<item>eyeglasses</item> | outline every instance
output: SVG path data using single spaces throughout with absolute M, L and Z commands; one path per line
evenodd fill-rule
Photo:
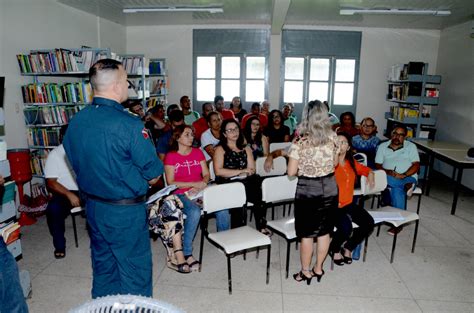
M 229 128 L 231 129 L 226 129 L 225 132 L 228 133 L 235 133 L 239 132 L 239 128 Z
M 133 82 L 127 79 L 128 85 L 128 89 L 135 89 L 135 86 Z
M 341 140 L 340 139 L 339 144 L 344 145 L 348 145 L 349 143 L 347 141 Z
M 404 137 L 407 135 L 404 133 L 399 133 L 396 132 L 392 133 L 392 136 L 395 137 Z

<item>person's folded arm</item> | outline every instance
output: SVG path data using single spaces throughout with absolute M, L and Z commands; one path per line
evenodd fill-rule
M 228 169 L 224 168 L 224 153 L 225 153 L 224 149 L 220 146 L 216 147 L 215 152 L 213 159 L 213 163 L 215 175 L 227 178 L 237 176 L 246 172 L 246 170 L 232 169 Z

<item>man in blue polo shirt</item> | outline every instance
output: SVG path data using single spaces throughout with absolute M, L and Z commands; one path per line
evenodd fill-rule
M 152 260 L 146 212 L 145 198 L 149 185 L 156 183 L 164 169 L 162 163 L 157 157 L 147 131 L 139 118 L 128 113 L 121 104 L 128 98 L 128 90 L 127 74 L 120 62 L 110 59 L 102 59 L 92 66 L 89 73 L 94 95 L 92 104 L 77 114 L 71 121 L 63 143 L 64 149 L 76 175 L 76 181 L 81 192 L 85 195 L 87 219 L 91 245 L 91 253 L 93 273 L 92 298 L 118 294 L 130 294 L 152 297 Z
M 420 167 L 419 156 L 416 146 L 412 143 L 405 140 L 408 131 L 404 125 L 399 125 L 394 128 L 391 134 L 391 140 L 380 144 L 375 158 L 376 168 L 384 170 L 387 174 L 387 182 L 390 189 L 390 193 L 392 206 L 401 209 L 406 210 L 406 201 L 407 191 L 412 191 L 417 181 L 417 173 Z

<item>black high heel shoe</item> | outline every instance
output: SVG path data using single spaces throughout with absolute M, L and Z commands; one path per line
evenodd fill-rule
M 314 278 L 315 276 L 318 283 L 320 282 L 322 277 L 325 273 L 325 272 L 323 269 L 321 274 L 317 274 L 314 270 L 314 267 L 312 270 L 312 275 Z
M 329 252 L 329 254 L 334 263 L 339 266 L 343 266 L 344 264 L 344 256 L 341 252 L 341 254 L 343 258 L 339 259 L 334 259 L 334 255 L 335 253 L 333 252 Z
M 347 257 L 344 255 L 345 249 L 346 248 L 342 248 L 341 250 L 341 254 L 343 257 L 343 262 L 346 264 L 352 264 L 353 260 L 352 257 Z
M 313 276 L 309 277 L 308 277 L 303 274 L 303 270 L 300 271 L 300 272 L 293 275 L 294 280 L 298 282 L 306 281 L 308 286 L 309 284 L 310 286 Z M 309 270 L 305 270 L 308 271 L 309 273 Z

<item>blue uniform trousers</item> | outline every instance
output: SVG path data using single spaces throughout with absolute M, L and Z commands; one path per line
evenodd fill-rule
M 152 259 L 148 227 L 146 220 L 146 209 L 145 204 L 125 205 L 114 205 L 87 199 L 87 219 L 89 226 L 89 232 L 91 240 L 91 253 L 93 272 L 92 298 L 110 295 L 121 294 L 131 294 L 152 297 Z
M 11 313 L 28 313 L 28 308 L 24 298 L 23 292 L 20 283 L 18 268 L 15 260 L 10 252 L 8 251 L 6 246 L 2 237 L 0 235 L 0 312 Z

